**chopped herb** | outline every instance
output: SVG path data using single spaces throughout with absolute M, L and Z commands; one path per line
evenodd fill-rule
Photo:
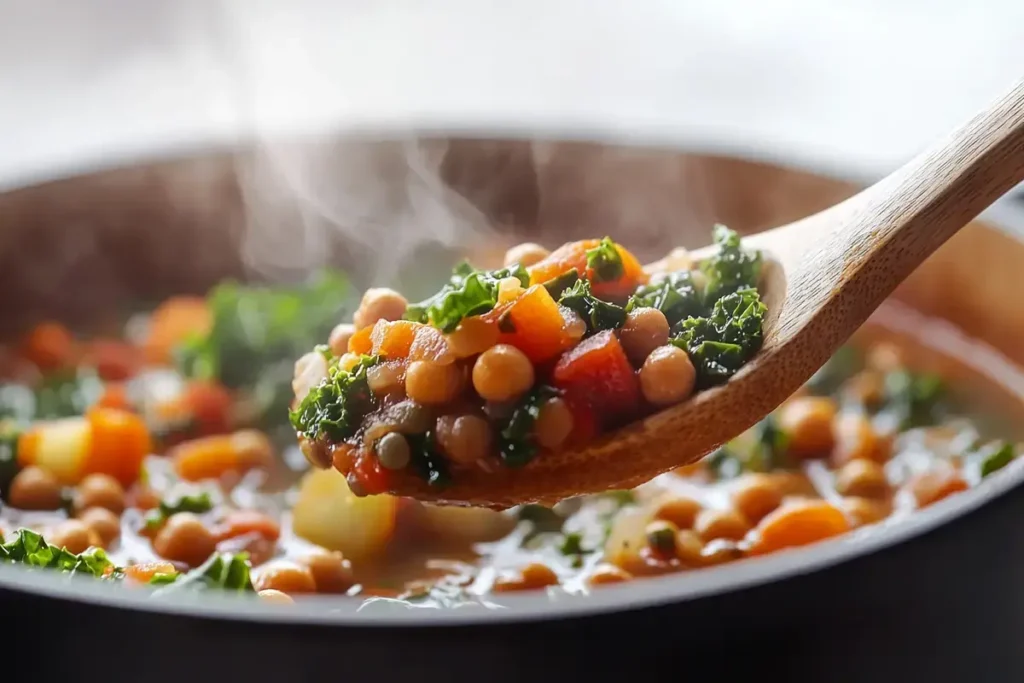
M 536 455 L 538 448 L 534 438 L 533 429 L 542 405 L 547 399 L 557 395 L 556 390 L 541 384 L 528 394 L 513 411 L 505 426 L 499 431 L 499 455 L 505 465 L 515 468 L 524 466 Z
M 899 420 L 901 429 L 934 425 L 941 419 L 945 410 L 944 400 L 945 394 L 943 382 L 939 376 L 932 374 L 917 374 L 902 370 L 887 373 L 884 381 L 885 391 L 884 410 L 895 414 Z
M 5 419 L 0 421 L 0 499 L 6 499 L 11 482 L 20 469 L 17 457 L 17 445 L 21 430 L 13 420 Z
M 763 319 L 766 309 L 755 289 L 745 287 L 716 301 L 711 316 L 698 318 L 690 317 L 680 323 L 680 332 L 670 341 L 687 352 L 697 371 L 697 387 L 704 388 L 723 383 L 740 369 L 761 347 Z
M 657 553 L 664 556 L 673 555 L 676 549 L 676 538 L 675 533 L 672 527 L 666 524 L 659 524 L 647 532 L 646 539 L 649 547 Z
M 625 271 L 621 255 L 613 241 L 608 237 L 604 237 L 597 246 L 586 251 L 586 264 L 594 282 L 612 282 L 621 278 Z
M 336 443 L 352 436 L 358 429 L 362 420 L 375 406 L 375 400 L 367 382 L 367 369 L 380 362 L 378 356 L 362 356 L 357 364 L 350 371 L 344 371 L 334 363 L 329 368 L 328 377 L 310 391 L 295 410 L 290 413 L 291 422 L 297 433 L 312 439 L 324 437 Z
M 709 307 L 723 297 L 743 289 L 756 287 L 760 274 L 762 263 L 762 256 L 759 251 L 745 249 L 738 234 L 723 225 L 715 225 L 712 232 L 713 241 L 719 248 L 718 253 L 702 262 L 700 268 L 707 279 L 704 294 L 705 305 Z
M 410 464 L 420 477 L 424 479 L 429 485 L 440 488 L 449 484 L 451 479 L 447 464 L 443 456 L 439 453 L 434 433 L 430 431 L 423 434 L 405 435 L 410 449 Z
M 172 516 L 182 512 L 188 512 L 198 514 L 210 511 L 213 507 L 213 503 L 207 491 L 194 494 L 188 494 L 170 501 L 162 500 L 157 508 L 149 512 L 144 519 L 146 528 L 152 530 L 158 528 Z
M 32 566 L 53 569 L 71 574 L 82 573 L 97 577 L 102 577 L 114 573 L 115 565 L 101 548 L 91 548 L 79 554 L 72 553 L 63 548 L 59 549 L 47 543 L 42 536 L 30 530 L 22 528 L 15 532 L 15 538 L 7 543 L 0 544 L 0 560 Z
M 490 271 L 481 271 L 473 269 L 469 264 L 464 262 L 455 268 L 449 280 L 437 294 L 419 303 L 408 305 L 404 318 L 415 322 L 428 323 L 447 333 L 452 332 L 464 318 L 485 313 L 493 309 L 497 302 L 499 284 L 501 280 L 511 277 L 517 278 L 524 288 L 529 285 L 529 276 L 524 267 L 518 264 L 511 267 Z
M 706 467 L 710 470 L 720 479 L 731 479 L 737 477 L 742 473 L 744 465 L 742 460 L 735 452 L 725 447 L 720 447 L 705 457 Z
M 679 271 L 660 278 L 648 284 L 640 286 L 627 302 L 626 309 L 627 313 L 637 308 L 644 307 L 654 308 L 662 312 L 671 327 L 689 316 L 700 316 L 705 312 L 701 296 L 696 287 L 690 271 Z
M 1015 457 L 1016 453 L 1013 445 L 1005 441 L 993 443 L 979 450 L 978 455 L 980 474 L 984 478 L 1008 465 Z
M 575 269 L 570 269 L 561 275 L 544 282 L 543 285 L 553 299 L 558 300 L 564 291 L 571 288 L 580 279 L 578 273 Z
M 151 578 L 148 583 L 154 586 L 161 586 L 173 583 L 179 578 L 180 574 L 178 573 L 168 573 L 156 572 Z
M 572 287 L 563 291 L 558 301 L 559 304 L 566 307 L 580 315 L 587 325 L 587 333 L 592 334 L 604 330 L 614 329 L 622 326 L 626 319 L 626 310 L 622 307 L 612 303 L 601 300 L 592 294 L 590 282 L 584 279 L 576 281 Z
M 617 510 L 628 505 L 635 504 L 637 499 L 634 491 L 626 489 L 628 490 L 614 490 L 603 493 L 602 496 L 615 502 L 617 506 Z
M 566 520 L 565 516 L 551 508 L 537 504 L 527 504 L 520 507 L 517 512 L 518 520 L 528 522 L 532 525 L 529 530 L 524 536 L 521 543 L 524 547 L 529 545 L 541 534 L 560 533 Z
M 251 566 L 248 553 L 243 552 L 238 554 L 226 553 L 214 553 L 200 566 L 184 574 L 169 575 L 157 582 L 165 586 L 154 592 L 154 595 L 164 595 L 189 589 L 230 591 L 242 593 L 254 591 L 250 575 Z
M 572 558 L 571 563 L 574 568 L 578 568 L 582 566 L 583 562 L 583 556 L 596 551 L 593 549 L 584 548 L 582 534 L 578 532 L 570 532 L 563 535 L 563 539 L 559 546 L 559 550 L 562 555 Z

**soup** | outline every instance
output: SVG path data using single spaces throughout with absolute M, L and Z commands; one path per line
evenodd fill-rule
M 885 322 L 905 320 L 908 312 L 890 306 L 802 389 L 757 426 L 694 465 L 664 475 L 636 489 L 504 511 L 438 507 L 384 494 L 358 497 L 337 468 L 312 469 L 298 447 L 287 416 L 304 369 L 293 361 L 330 337 L 331 330 L 354 311 L 343 276 L 324 272 L 303 287 L 273 289 L 225 282 L 204 298 L 174 297 L 100 335 L 76 335 L 56 322 L 42 322 L 6 349 L 3 360 L 0 530 L 5 534 L 0 559 L 46 571 L 72 572 L 153 591 L 154 599 L 185 590 L 231 591 L 286 603 L 303 594 L 332 594 L 446 605 L 483 600 L 490 594 L 548 588 L 575 592 L 666 573 L 712 571 L 715 566 L 831 539 L 859 528 L 890 522 L 966 490 L 1011 464 L 1017 455 L 1008 424 L 971 416 L 988 410 L 1003 389 L 980 378 L 972 359 L 942 352 L 945 327 L 915 324 L 917 335 Z

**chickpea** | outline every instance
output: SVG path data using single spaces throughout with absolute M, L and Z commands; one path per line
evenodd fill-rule
M 100 547 L 101 541 L 96 532 L 82 521 L 75 519 L 68 519 L 55 526 L 47 536 L 46 541 L 57 548 L 63 548 L 72 553 L 79 554 L 91 547 Z
M 7 502 L 13 507 L 25 510 L 54 510 L 60 508 L 62 503 L 62 487 L 56 476 L 47 471 L 35 466 L 28 466 L 21 470 L 11 481 Z
M 870 420 L 865 415 L 848 413 L 839 416 L 835 428 L 837 442 L 832 457 L 834 463 L 840 465 L 856 459 L 870 460 L 879 463 L 885 463 L 891 457 L 891 445 L 890 440 L 881 436 L 874 428 Z
M 676 557 L 685 565 L 691 567 L 700 566 L 703 561 L 703 555 L 704 543 L 698 534 L 694 531 L 690 529 L 682 529 L 676 535 L 675 543 Z
M 732 502 L 735 507 L 746 519 L 755 524 L 781 504 L 783 496 L 782 492 L 771 477 L 761 474 L 747 474 L 741 479 L 732 495 Z
M 311 351 L 301 356 L 295 363 L 293 372 L 292 387 L 294 396 L 297 401 L 302 401 L 312 388 L 316 387 L 328 374 L 327 361 L 319 351 Z
M 473 465 L 487 458 L 492 452 L 493 433 L 486 419 L 473 415 L 463 415 L 461 416 L 443 416 L 437 420 L 436 434 L 441 447 L 450 460 L 460 465 Z
M 253 586 L 259 591 L 269 589 L 277 590 L 288 594 L 303 593 L 316 593 L 317 587 L 313 573 L 309 567 L 290 562 L 283 561 L 261 567 Z
M 572 413 L 565 401 L 556 397 L 548 399 L 541 405 L 534 428 L 537 441 L 543 448 L 554 449 L 562 445 L 572 432 L 574 421 Z
M 79 520 L 91 528 L 99 538 L 101 547 L 107 548 L 120 536 L 121 530 L 120 520 L 117 515 L 106 508 L 100 507 L 90 507 L 81 512 L 78 516 Z
M 678 497 L 664 501 L 654 512 L 655 519 L 671 522 L 680 529 L 692 529 L 695 519 L 702 508 L 701 504 L 692 498 L 684 497 Z
M 472 377 L 473 386 L 478 394 L 486 400 L 499 402 L 514 400 L 530 389 L 534 382 L 535 376 L 533 365 L 524 353 L 515 347 L 505 344 L 498 344 L 484 351 L 477 359 L 473 366 Z
M 645 399 L 655 405 L 668 405 L 680 402 L 689 396 L 693 392 L 696 375 L 696 371 L 686 352 L 672 345 L 664 345 L 655 349 L 648 355 L 639 372 L 639 378 L 642 392 Z
M 405 378 L 405 374 L 401 365 L 397 363 L 390 363 L 384 362 L 373 366 L 366 371 L 367 385 L 373 393 L 379 395 L 396 392 L 402 389 Z
M 545 259 L 551 253 L 546 249 L 537 243 L 522 243 L 511 248 L 507 251 L 504 257 L 504 264 L 506 267 L 519 264 L 525 267 L 529 267 Z
M 479 354 L 497 343 L 499 332 L 497 326 L 482 319 L 477 316 L 464 319 L 455 330 L 447 336 L 448 348 L 456 358 L 463 359 Z
M 408 466 L 411 458 L 411 453 L 406 437 L 396 432 L 392 432 L 383 436 L 376 444 L 376 452 L 378 460 L 382 467 L 392 470 L 400 470 Z
M 851 496 L 872 499 L 884 498 L 890 493 L 890 487 L 885 472 L 881 465 L 871 460 L 857 458 L 844 464 L 836 475 L 835 485 L 837 492 L 844 496 Z
M 887 502 L 856 497 L 843 498 L 842 508 L 856 526 L 863 526 L 879 522 L 888 517 L 892 510 L 891 505 Z
M 463 385 L 463 376 L 459 367 L 453 364 L 440 364 L 429 361 L 415 361 L 408 366 L 406 373 L 405 386 L 408 397 L 421 404 L 428 405 L 441 405 L 451 402 L 461 393 Z
M 212 533 L 195 514 L 182 512 L 170 517 L 153 540 L 153 549 L 163 558 L 184 563 L 192 567 L 202 564 L 216 549 L 216 540 Z
M 347 353 L 349 340 L 356 331 L 355 325 L 347 323 L 342 323 L 333 328 L 328 338 L 328 346 L 333 356 L 340 357 Z
M 619 333 L 620 342 L 626 354 L 635 367 L 640 367 L 651 353 L 657 348 L 667 344 L 669 336 L 669 325 L 664 314 L 656 308 L 642 307 L 633 310 L 627 316 L 626 320 Z
M 792 400 L 782 406 L 777 413 L 779 427 L 789 436 L 789 451 L 792 455 L 803 458 L 820 457 L 828 455 L 835 443 L 833 424 L 837 410 L 835 402 L 830 398 L 806 396 Z
M 351 564 L 340 552 L 323 549 L 317 549 L 299 560 L 300 564 L 308 568 L 313 577 L 317 592 L 322 593 L 345 593 L 354 583 Z
M 496 579 L 493 588 L 497 592 L 537 589 L 558 584 L 559 580 L 557 574 L 547 566 L 541 563 L 531 563 L 523 568 L 517 575 L 501 576 Z
M 80 511 L 94 507 L 104 508 L 116 514 L 122 513 L 125 507 L 126 492 L 118 480 L 109 475 L 98 473 L 88 475 L 80 482 L 76 488 L 73 501 L 75 510 Z
M 332 460 L 328 447 L 323 441 L 312 440 L 304 436 L 298 439 L 300 450 L 303 454 L 310 465 L 318 469 L 326 469 L 331 466 Z
M 276 604 L 294 604 L 294 600 L 286 593 L 279 590 L 270 589 L 259 590 L 257 594 L 260 598 L 268 602 Z
M 617 566 L 610 564 L 601 564 L 594 568 L 588 578 L 588 583 L 594 586 L 626 582 L 633 578 L 632 574 Z
M 967 490 L 969 487 L 967 483 L 959 473 L 951 467 L 943 467 L 917 475 L 907 482 L 906 487 L 914 497 L 919 508 L 924 508 L 958 492 Z
M 750 524 L 740 513 L 734 510 L 727 510 L 705 509 L 698 514 L 694 524 L 694 529 L 705 543 L 716 539 L 741 540 L 750 529 Z
M 879 343 L 869 350 L 866 356 L 865 361 L 866 367 L 884 374 L 900 370 L 904 367 L 903 356 L 903 352 L 897 345 L 890 343 Z
M 735 541 L 727 539 L 717 539 L 708 543 L 704 548 L 702 555 L 702 561 L 705 566 L 714 566 L 737 560 L 742 558 L 744 554 Z
M 408 305 L 407 301 L 400 293 L 388 288 L 371 288 L 365 292 L 360 304 L 353 316 L 353 323 L 356 330 L 372 326 L 377 322 L 381 320 L 391 321 L 400 320 L 404 314 Z

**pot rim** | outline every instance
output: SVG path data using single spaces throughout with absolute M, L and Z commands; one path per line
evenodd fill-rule
M 832 540 L 704 570 L 646 578 L 579 594 L 554 591 L 503 595 L 478 606 L 449 609 L 418 607 L 381 599 L 365 602 L 343 597 L 298 598 L 288 609 L 259 600 L 240 600 L 230 595 L 203 592 L 201 599 L 175 602 L 150 598 L 147 592 L 132 591 L 87 577 L 72 577 L 0 564 L 0 588 L 44 597 L 136 611 L 221 620 L 356 627 L 419 627 L 503 624 L 600 615 L 684 602 L 766 584 L 817 571 L 906 542 L 965 515 L 1024 483 L 1024 458 L 975 487 L 903 518 L 866 527 Z M 658 145 L 697 154 L 722 156 L 815 174 L 828 179 L 862 184 L 872 180 L 856 173 L 844 173 L 807 161 L 807 154 L 786 153 L 776 145 L 701 144 L 688 146 L 686 139 L 667 145 L 656 136 L 585 135 L 576 130 L 571 136 L 545 131 L 550 139 L 575 139 L 606 144 Z M 1024 207 L 1004 197 L 980 217 L 986 226 L 1024 241 Z M 122 161 L 121 166 L 161 162 L 194 155 L 198 149 L 179 147 L 173 157 L 161 155 Z M 93 166 L 89 169 L 67 169 L 66 178 L 107 170 Z M 450 129 L 418 129 L 417 134 L 457 134 Z M 489 137 L 516 136 L 514 131 L 489 129 Z M 202 148 L 205 154 L 224 150 L 219 146 Z M 458 130 L 458 136 L 470 136 L 474 131 Z M 387 134 L 375 128 L 375 136 Z

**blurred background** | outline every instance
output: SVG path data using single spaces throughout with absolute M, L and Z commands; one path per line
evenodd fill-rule
M 514 3 L 479 0 L 291 0 L 178 0 L 174 2 L 0 0 L 0 185 L 11 185 L 141 153 L 277 131 L 326 127 L 453 126 L 517 128 L 537 124 L 560 131 L 756 150 L 856 175 L 874 175 L 894 166 L 1019 78 L 1024 64 L 1024 3 L 1014 0 L 865 0 L 843 3 L 808 0 L 648 0 L 642 3 L 575 0 L 525 0 Z

